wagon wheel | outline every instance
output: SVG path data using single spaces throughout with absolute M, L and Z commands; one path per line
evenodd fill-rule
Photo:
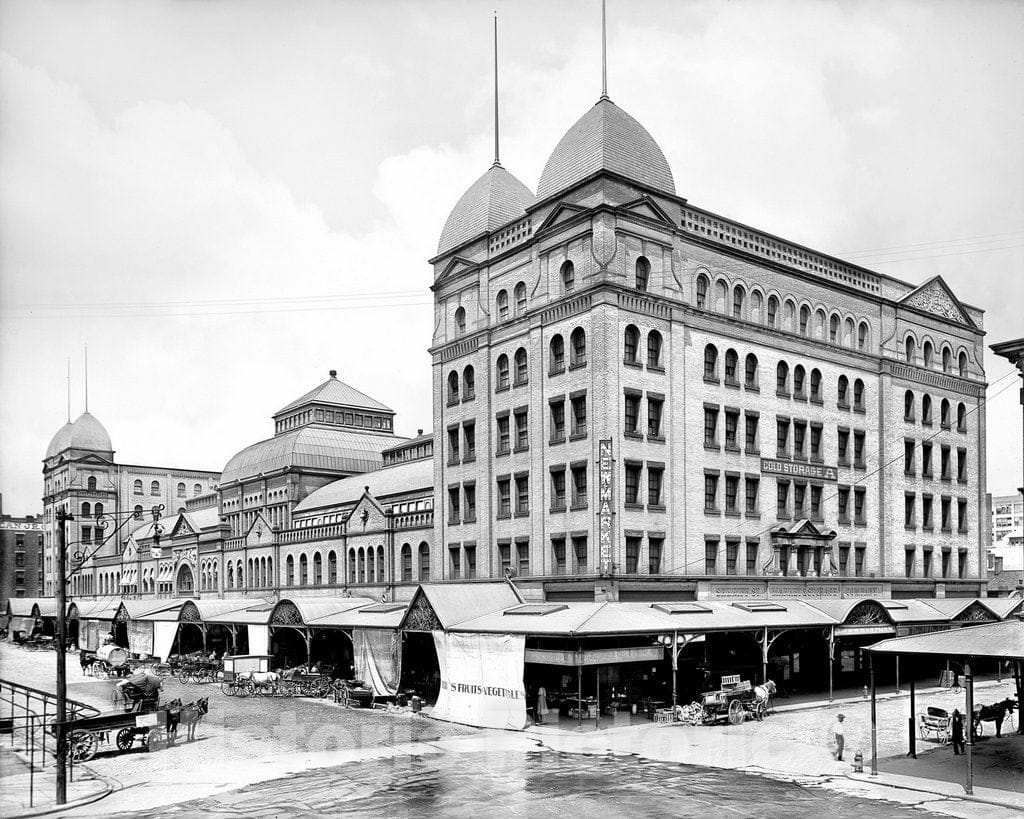
M 74 762 L 85 762 L 93 758 L 99 746 L 99 737 L 96 733 L 86 730 L 74 730 L 70 735 L 68 739 L 68 751 L 71 758 Z
M 331 689 L 330 680 L 322 677 L 317 682 L 315 689 L 314 695 L 321 698 L 325 697 L 329 694 Z
M 220 683 L 220 688 L 223 694 L 227 696 L 235 696 L 237 689 L 237 683 L 225 680 Z
M 123 728 L 116 734 L 116 747 L 121 751 L 126 751 L 130 749 L 134 742 L 134 730 L 131 728 Z
M 177 675 L 178 682 L 184 685 L 189 682 L 189 672 L 183 669 L 180 669 Z
M 170 676 L 172 672 L 170 665 L 165 663 L 156 663 L 152 669 L 154 674 L 164 677 Z
M 146 747 L 147 751 L 157 751 L 166 748 L 168 744 L 168 738 L 165 730 L 161 727 L 158 727 L 150 729 L 146 737 Z
M 744 722 L 745 716 L 743 705 L 738 699 L 732 699 L 729 704 L 727 713 L 729 725 L 737 725 Z
M 244 686 L 240 691 L 240 695 L 247 697 L 255 697 L 258 693 L 258 688 L 256 684 L 252 679 L 245 682 Z
M 976 737 L 980 737 L 984 734 L 983 722 L 979 719 L 974 722 L 974 732 Z
M 767 709 L 765 702 L 759 702 L 755 705 L 754 712 L 754 716 L 757 721 L 763 721 L 766 715 Z

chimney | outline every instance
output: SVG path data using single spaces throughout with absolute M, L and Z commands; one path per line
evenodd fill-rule
M 329 370 L 329 375 L 332 379 L 337 377 L 337 370 L 333 369 Z

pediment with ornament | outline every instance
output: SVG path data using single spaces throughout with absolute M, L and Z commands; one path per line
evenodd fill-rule
M 368 491 L 364 491 L 363 495 L 349 516 L 347 523 L 347 533 L 352 534 L 358 534 L 386 529 L 386 516 L 383 508 Z
M 170 536 L 174 538 L 192 536 L 196 535 L 196 531 L 188 519 L 183 514 L 179 514 L 178 519 L 174 526 Z
M 936 276 L 902 298 L 900 304 L 933 315 L 972 327 L 976 325 L 941 276 Z
M 570 221 L 580 214 L 585 212 L 587 209 L 581 206 L 569 203 L 561 203 L 555 206 L 539 226 L 536 233 L 552 227 L 560 223 Z
M 249 548 L 272 545 L 275 540 L 275 534 L 271 525 L 262 512 L 258 512 L 256 517 L 245 536 L 245 545 Z
M 620 206 L 620 210 L 663 224 L 669 227 L 674 227 L 673 221 L 654 199 L 646 195 Z
M 438 278 L 438 282 L 456 277 L 465 272 L 478 267 L 477 263 L 468 258 L 456 255 L 450 259 L 441 272 Z

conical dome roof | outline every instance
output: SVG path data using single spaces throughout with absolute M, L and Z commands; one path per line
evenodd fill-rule
M 113 447 L 109 435 L 104 427 L 96 418 L 86 411 L 73 423 L 69 437 L 68 446 L 79 449 L 98 451 L 112 451 Z
M 59 429 L 52 439 L 47 449 L 45 457 L 47 459 L 53 457 L 68 447 L 68 442 L 74 425 L 70 422 L 67 422 Z
M 537 198 L 542 200 L 569 187 L 596 172 L 606 170 L 674 195 L 676 190 L 672 173 L 664 154 L 647 130 L 634 118 L 606 97 L 602 98 L 578 120 L 564 135 L 547 161 L 538 186 Z
M 492 231 L 524 215 L 526 208 L 534 202 L 535 197 L 523 183 L 496 162 L 491 168 L 478 179 L 473 184 L 460 199 L 447 219 L 438 244 L 438 255 L 444 253 L 484 233 Z

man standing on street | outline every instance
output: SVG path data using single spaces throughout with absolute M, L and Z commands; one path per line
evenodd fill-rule
M 832 731 L 836 748 L 835 753 L 835 759 L 838 761 L 843 761 L 843 755 L 845 742 L 844 727 L 843 723 L 845 718 L 844 714 L 841 713 L 837 715 L 836 720 L 832 727 Z
M 951 723 L 951 738 L 954 754 L 959 755 L 965 753 L 964 731 L 963 718 L 958 709 L 955 709 L 952 716 Z

